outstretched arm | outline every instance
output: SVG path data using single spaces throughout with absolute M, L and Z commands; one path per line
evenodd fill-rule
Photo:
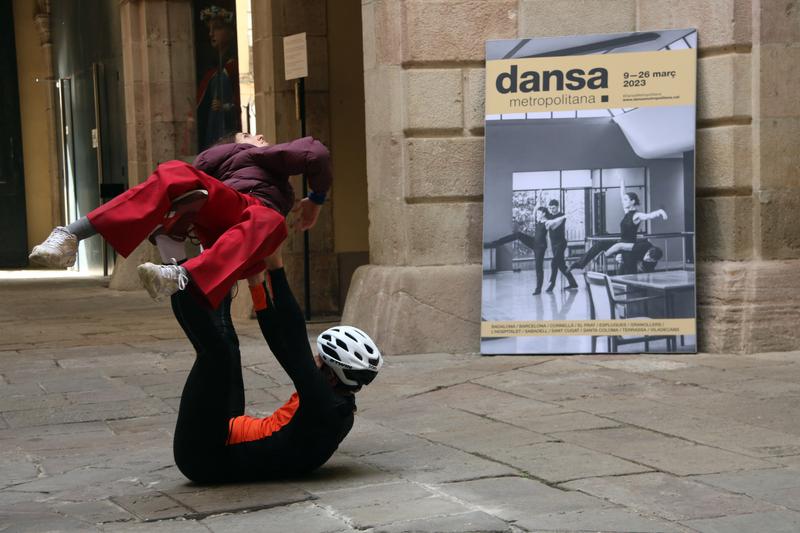
M 624 178 L 620 177 L 620 199 L 624 206 L 625 189 L 625 185 Z
M 562 216 L 551 219 L 544 222 L 546 229 L 550 230 L 558 227 L 564 223 L 566 219 L 566 215 L 562 215 Z
M 618 242 L 609 248 L 605 253 L 605 257 L 610 257 L 618 253 L 623 252 L 627 252 L 632 250 L 634 245 L 633 243 L 626 243 Z
M 667 220 L 668 217 L 666 211 L 662 209 L 661 209 L 648 213 L 636 212 L 633 217 L 633 221 L 638 224 L 643 221 L 647 221 L 661 217 L 662 219 Z

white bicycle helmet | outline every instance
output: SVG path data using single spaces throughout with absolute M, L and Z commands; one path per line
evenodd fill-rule
M 338 326 L 326 330 L 317 337 L 318 352 L 324 363 L 328 365 L 343 384 L 351 386 L 367 385 L 374 379 L 383 363 L 382 357 L 377 347 L 370 337 L 360 329 L 350 326 Z

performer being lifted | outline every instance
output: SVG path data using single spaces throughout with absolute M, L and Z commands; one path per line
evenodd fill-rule
M 163 259 L 173 257 L 168 250 L 183 246 L 180 233 L 189 225 L 186 219 L 192 213 L 193 230 L 206 251 L 180 265 L 158 265 L 146 263 L 138 267 L 139 275 L 150 295 L 158 300 L 188 287 L 207 305 L 215 308 L 238 280 L 263 270 L 263 261 L 287 236 L 285 217 L 294 205 L 294 193 L 288 179 L 290 175 L 306 174 L 312 192 L 298 204 L 299 228 L 304 230 L 314 226 L 332 180 L 329 152 L 323 144 L 309 137 L 278 145 L 269 145 L 261 135 L 237 133 L 231 142 L 216 145 L 199 154 L 192 165 L 179 161 L 162 163 L 148 179 L 65 227 L 57 227 L 43 243 L 34 247 L 29 257 L 30 262 L 53 268 L 64 268 L 75 264 L 78 241 L 99 233 L 125 258 L 148 236 L 159 246 Z

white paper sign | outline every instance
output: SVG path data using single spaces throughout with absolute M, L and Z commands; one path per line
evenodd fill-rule
M 300 33 L 294 35 L 283 37 L 284 52 L 285 78 L 287 80 L 308 77 L 308 71 L 306 33 Z

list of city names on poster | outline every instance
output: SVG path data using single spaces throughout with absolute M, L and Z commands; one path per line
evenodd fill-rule
M 481 337 L 553 336 L 582 336 L 591 335 L 596 336 L 619 335 L 696 335 L 696 324 L 693 318 L 687 319 L 650 319 L 638 320 L 634 319 L 610 320 L 559 320 L 537 321 L 505 321 L 481 322 Z

